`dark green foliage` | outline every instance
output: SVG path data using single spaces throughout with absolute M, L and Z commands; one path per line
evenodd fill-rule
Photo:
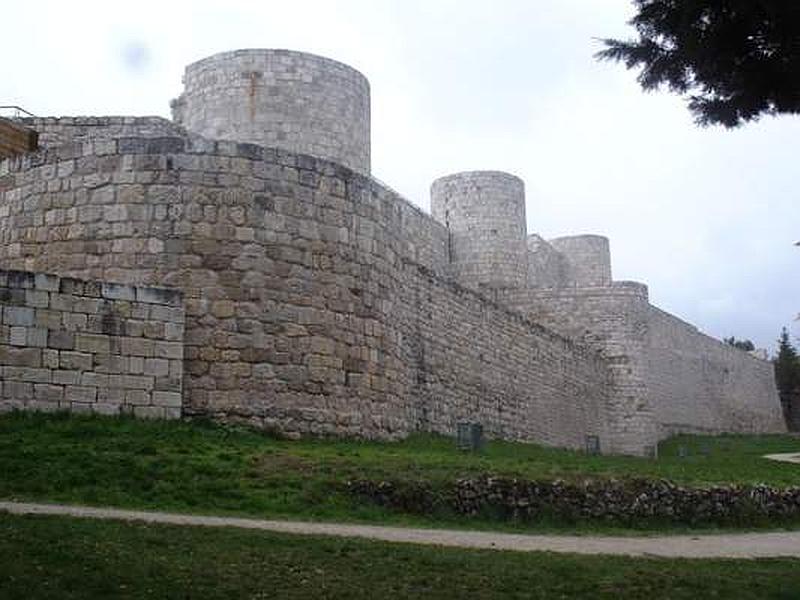
M 596 54 L 599 59 L 623 62 L 628 69 L 642 67 L 637 80 L 646 91 L 664 86 L 676 93 L 688 96 L 688 106 L 700 125 L 720 124 L 729 127 L 735 127 L 764 115 L 800 113 L 800 2 L 791 0 L 634 0 L 638 13 L 629 23 L 636 29 L 639 39 L 627 40 L 604 39 L 606 49 Z
M 787 418 L 800 408 L 792 405 L 797 401 L 800 394 L 800 358 L 795 348 L 792 344 L 787 330 L 784 326 L 778 340 L 778 353 L 774 360 L 776 381 L 782 405 Z
M 732 337 L 722 339 L 725 343 L 741 350 L 748 351 L 755 351 L 755 346 L 751 340 L 747 339 L 741 340 L 737 340 L 734 336 L 730 336 Z

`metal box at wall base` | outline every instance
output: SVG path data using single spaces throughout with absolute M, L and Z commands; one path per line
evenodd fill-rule
M 599 455 L 601 452 L 599 436 L 593 435 L 587 435 L 585 438 L 585 450 L 587 454 L 592 455 Z
M 475 423 L 457 423 L 457 446 L 460 450 L 471 451 L 477 451 L 481 449 L 483 445 L 483 428 L 481 424 Z

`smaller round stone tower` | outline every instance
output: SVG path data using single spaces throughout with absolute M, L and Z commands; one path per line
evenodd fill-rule
M 609 241 L 607 237 L 596 235 L 577 235 L 575 236 L 567 236 L 548 240 L 551 246 L 565 257 L 568 264 L 566 279 L 566 285 L 580 287 L 598 287 L 611 286 L 612 280 Z
M 315 156 L 335 161 L 363 174 L 370 173 L 370 93 L 368 80 L 358 71 L 337 61 L 306 53 L 285 50 L 247 49 L 217 54 L 188 65 L 183 79 L 184 93 L 172 102 L 173 119 L 188 130 L 208 138 L 252 143 Z
M 450 235 L 450 262 L 456 279 L 464 285 L 475 288 L 519 288 L 525 286 L 527 271 L 525 196 L 523 181 L 514 175 L 496 171 L 472 171 L 445 176 L 433 182 L 431 189 L 431 215 L 448 228 Z

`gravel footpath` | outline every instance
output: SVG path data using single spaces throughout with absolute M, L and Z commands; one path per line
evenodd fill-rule
M 55 515 L 99 519 L 193 526 L 232 527 L 295 534 L 362 538 L 375 540 L 465 548 L 523 551 L 541 551 L 586 554 L 597 554 L 683 558 L 737 558 L 800 557 L 800 531 L 687 536 L 683 535 L 646 537 L 530 535 L 469 531 L 409 528 L 311 522 L 279 521 L 238 518 L 204 516 L 77 506 L 0 501 L 0 511 L 20 515 Z

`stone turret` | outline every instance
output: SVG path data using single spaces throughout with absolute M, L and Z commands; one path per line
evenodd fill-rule
M 433 182 L 431 190 L 431 208 L 433 217 L 448 228 L 450 237 L 451 266 L 456 277 L 462 284 L 475 288 L 515 288 L 524 287 L 527 275 L 527 256 L 524 182 L 516 176 L 499 171 L 472 171 L 445 176 Z
M 248 49 L 217 54 L 191 64 L 186 69 L 184 77 L 184 93 L 172 102 L 173 119 L 190 131 L 209 138 L 254 143 L 333 160 L 366 175 L 370 173 L 370 93 L 368 80 L 358 71 L 337 61 L 307 53 L 284 50 Z
M 610 286 L 612 281 L 609 242 L 607 237 L 596 235 L 577 235 L 561 237 L 549 240 L 549 244 L 557 251 L 563 255 L 567 262 L 567 270 L 565 284 L 574 287 L 603 287 Z

